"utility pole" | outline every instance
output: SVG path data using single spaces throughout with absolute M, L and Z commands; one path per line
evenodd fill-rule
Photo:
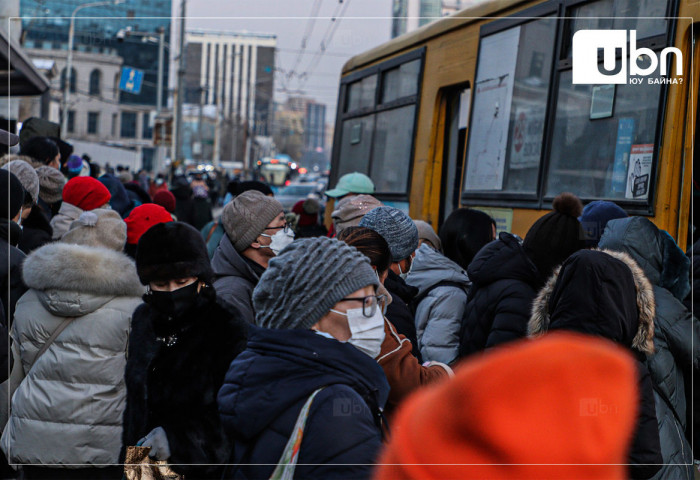
M 185 30 L 186 0 L 181 0 L 180 17 L 181 15 L 180 27 L 179 50 L 179 56 L 177 76 L 177 98 L 175 118 L 175 134 L 176 138 L 175 143 L 176 147 L 175 156 L 175 160 L 182 160 L 182 109 L 184 97 L 185 56 Z

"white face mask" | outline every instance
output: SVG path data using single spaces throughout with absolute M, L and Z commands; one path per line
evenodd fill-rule
M 401 268 L 401 264 L 399 261 L 398 265 L 400 273 L 399 276 L 404 280 L 406 280 L 412 269 L 413 265 L 413 261 L 412 260 L 408 270 L 405 272 L 403 272 Z
M 260 248 L 270 248 L 275 255 L 279 255 L 280 252 L 294 241 L 295 237 L 294 233 L 290 229 L 287 233 L 283 229 L 278 231 L 274 235 L 260 234 L 266 237 L 271 238 L 271 242 L 269 246 L 261 245 Z
M 351 344 L 359 350 L 374 359 L 378 357 L 381 351 L 381 346 L 385 337 L 384 324 L 384 319 L 380 308 L 377 308 L 374 315 L 368 318 L 364 316 L 362 307 L 355 309 L 350 309 L 346 312 L 342 312 L 331 309 L 331 311 L 348 317 L 348 322 L 351 333 L 351 337 L 347 342 Z

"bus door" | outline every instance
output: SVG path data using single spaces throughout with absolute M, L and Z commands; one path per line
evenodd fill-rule
M 443 138 L 440 212 L 438 225 L 441 225 L 453 210 L 459 207 L 461 190 L 462 170 L 464 164 L 467 126 L 469 115 L 469 104 L 471 96 L 469 84 L 462 84 L 445 90 L 441 107 L 444 117 L 444 133 Z

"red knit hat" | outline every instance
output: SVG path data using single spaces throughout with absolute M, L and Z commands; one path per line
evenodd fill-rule
M 403 405 L 392 428 L 393 435 L 380 460 L 375 480 L 467 478 L 514 479 L 626 478 L 627 455 L 631 442 L 636 419 L 638 398 L 635 361 L 631 355 L 611 342 L 594 337 L 568 333 L 553 333 L 540 339 L 522 341 L 496 349 L 476 359 L 462 363 L 453 379 L 417 393 Z
M 62 195 L 63 201 L 86 211 L 94 210 L 103 206 L 110 201 L 111 195 L 108 189 L 99 181 L 91 177 L 79 177 L 73 178 L 67 182 L 63 188 Z
M 124 220 L 127 225 L 127 244 L 137 244 L 142 235 L 154 225 L 173 221 L 171 216 L 162 206 L 151 203 L 147 203 L 134 208 L 131 212 L 128 217 Z
M 159 190 L 153 197 L 153 203 L 161 206 L 170 213 L 174 213 L 176 208 L 176 200 L 174 196 L 170 191 L 166 190 Z

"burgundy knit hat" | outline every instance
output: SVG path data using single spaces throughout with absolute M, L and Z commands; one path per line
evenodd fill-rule
M 99 181 L 91 177 L 75 177 L 68 181 L 63 188 L 63 201 L 79 208 L 85 211 L 93 210 L 101 207 L 110 201 L 111 195 L 108 189 Z
M 143 234 L 153 226 L 160 223 L 165 223 L 173 221 L 171 215 L 162 206 L 151 203 L 147 203 L 134 208 L 125 220 L 127 227 L 127 244 L 136 245 Z
M 162 206 L 166 210 L 171 213 L 175 213 L 176 204 L 176 200 L 174 196 L 170 191 L 166 190 L 159 190 L 153 197 L 153 203 Z

